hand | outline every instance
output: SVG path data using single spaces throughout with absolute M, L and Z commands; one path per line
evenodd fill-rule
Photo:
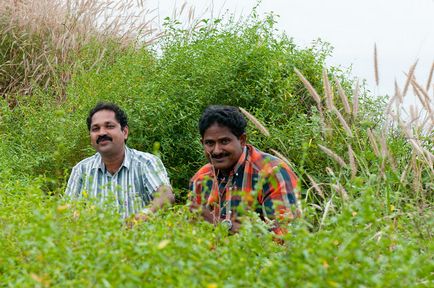
M 126 219 L 125 222 L 126 226 L 131 229 L 132 228 L 136 225 L 141 222 L 144 222 L 148 220 L 149 218 L 149 214 L 143 213 L 139 213 L 135 215 Z
M 214 212 L 209 209 L 204 205 L 200 205 L 194 202 L 190 204 L 189 208 L 190 212 L 194 212 L 200 210 L 201 212 L 201 216 L 208 222 L 212 224 L 216 224 L 218 221 L 218 217 L 214 215 Z
M 135 215 L 134 218 L 137 222 L 144 222 L 148 220 L 149 218 L 149 214 L 145 213 L 139 213 Z

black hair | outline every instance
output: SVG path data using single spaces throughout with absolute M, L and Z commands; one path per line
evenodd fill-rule
M 87 118 L 87 125 L 90 132 L 92 118 L 95 113 L 100 111 L 103 110 L 107 110 L 112 111 L 115 113 L 115 117 L 121 126 L 122 131 L 127 125 L 128 127 L 128 121 L 126 113 L 118 106 L 117 105 L 113 103 L 103 102 L 99 102 L 89 113 L 88 117 Z
M 247 122 L 243 115 L 237 107 L 230 106 L 216 105 L 211 105 L 206 108 L 203 113 L 199 121 L 199 131 L 202 138 L 206 130 L 211 126 L 216 123 L 222 126 L 229 128 L 232 133 L 238 138 L 245 133 L 245 129 L 247 125 Z

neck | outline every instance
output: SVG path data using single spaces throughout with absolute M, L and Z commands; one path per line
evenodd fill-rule
M 107 156 L 108 155 L 102 156 L 103 163 L 104 163 L 107 170 L 112 174 L 116 173 L 118 171 L 122 164 L 124 160 L 125 156 L 125 151 L 122 152 L 124 153 L 119 153 L 115 155 L 111 155 Z
M 227 177 L 229 176 L 231 171 L 233 170 L 231 169 L 227 170 L 218 170 L 218 174 L 220 174 L 220 176 Z

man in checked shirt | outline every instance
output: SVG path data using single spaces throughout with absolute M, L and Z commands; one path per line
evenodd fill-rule
M 241 225 L 237 213 L 237 207 L 242 206 L 256 211 L 263 220 L 270 223 L 272 231 L 277 234 L 282 234 L 286 232 L 284 225 L 293 219 L 301 216 L 301 211 L 297 193 L 297 178 L 288 165 L 278 158 L 263 152 L 246 143 L 246 130 L 247 122 L 238 108 L 229 106 L 209 106 L 203 113 L 199 122 L 199 129 L 204 150 L 209 163 L 202 167 L 192 178 L 190 184 L 192 208 L 196 209 L 201 208 L 201 214 L 205 220 L 215 225 L 219 224 L 223 225 L 232 233 L 237 232 Z
M 74 199 L 81 198 L 89 198 L 96 199 L 101 202 L 111 201 L 124 219 L 133 217 L 137 220 L 146 220 L 147 216 L 163 206 L 174 202 L 174 198 L 167 173 L 160 159 L 152 154 L 146 153 L 127 147 L 126 142 L 128 138 L 128 127 L 127 116 L 121 108 L 112 103 L 98 103 L 89 113 L 87 120 L 91 143 L 97 152 L 96 154 L 79 162 L 72 170 L 65 193 L 67 197 Z

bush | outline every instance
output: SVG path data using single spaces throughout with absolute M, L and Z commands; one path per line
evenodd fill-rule
M 273 17 L 260 18 L 253 16 L 243 23 L 230 20 L 203 20 L 199 30 L 183 30 L 175 21 L 167 20 L 165 35 L 152 47 L 125 44 L 115 35 L 88 38 L 68 54 L 68 61 L 48 64 L 31 59 L 44 67 L 40 76 L 8 90 L 0 101 L 0 221 L 3 225 L 0 244 L 0 285 L 5 286 L 136 286 L 140 285 L 155 286 L 284 286 L 301 283 L 305 286 L 429 286 L 432 282 L 433 218 L 432 112 L 425 120 L 397 118 L 401 112 L 399 93 L 390 99 L 371 97 L 361 86 L 359 94 L 353 91 L 354 84 L 349 75 L 336 68 L 324 69 L 324 62 L 332 49 L 320 41 L 307 48 L 299 48 L 287 37 L 275 31 Z M 290 225 L 283 245 L 277 245 L 263 223 L 254 214 L 244 220 L 241 232 L 233 236 L 226 235 L 222 229 L 203 222 L 183 206 L 188 180 L 205 161 L 200 143 L 197 123 L 203 109 L 210 104 L 225 104 L 243 107 L 269 128 L 272 137 L 264 137 L 253 125 L 249 125 L 249 141 L 261 149 L 278 154 L 293 166 L 302 183 L 304 218 Z M 160 154 L 170 174 L 180 205 L 161 211 L 151 220 L 128 229 L 118 215 L 91 202 L 65 202 L 61 197 L 72 165 L 95 152 L 90 145 L 85 121 L 88 111 L 100 100 L 114 101 L 126 110 L 130 119 L 130 147 Z M 22 57 L 12 42 L 13 35 L 2 34 L 1 57 Z M 40 41 L 53 41 L 33 34 L 24 40 L 34 52 L 43 47 Z M 53 45 L 47 45 L 46 55 L 58 55 Z M 35 80 L 40 79 L 63 79 L 61 75 L 69 75 L 64 82 Z M 423 96 L 426 92 L 411 81 L 414 90 Z M 24 38 L 28 27 L 15 26 Z M 21 69 L 16 58 L 13 67 Z M 13 83 L 1 77 L 2 83 Z

